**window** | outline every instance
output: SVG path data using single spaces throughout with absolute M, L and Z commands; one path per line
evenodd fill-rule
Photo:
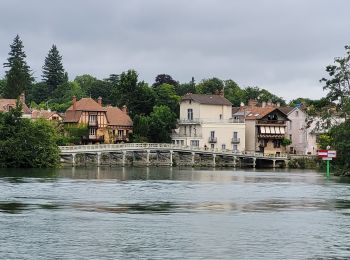
M 118 130 L 118 136 L 121 136 L 119 137 L 123 136 L 124 132 L 123 130 Z
M 233 132 L 233 139 L 236 140 L 238 139 L 238 132 Z
M 238 147 L 237 144 L 234 144 L 233 146 L 233 150 L 234 152 L 238 151 Z
M 195 147 L 199 147 L 199 140 L 191 140 L 190 143 L 190 145 Z
M 95 136 L 96 134 L 96 128 L 90 128 L 89 131 L 89 135 Z
M 222 114 L 219 115 L 220 120 L 224 119 L 222 118 Z
M 289 140 L 292 140 L 292 135 L 290 133 L 289 138 Z
M 295 114 L 296 117 L 300 116 L 299 115 L 299 111 L 296 111 Z
M 89 115 L 89 122 L 92 123 L 97 123 L 97 115 Z
M 188 111 L 188 120 L 193 120 L 193 109 L 188 109 L 187 113 Z
M 213 138 L 215 137 L 215 131 L 211 131 L 210 133 L 210 137 Z
M 289 124 L 289 128 L 291 131 L 292 127 L 292 121 L 290 121 Z
M 215 147 L 215 145 L 213 144 L 211 144 L 211 149 L 214 149 Z
M 224 144 L 222 144 L 222 150 L 226 150 L 226 145 Z
M 281 144 L 281 140 L 274 140 L 273 142 L 274 148 L 280 148 Z

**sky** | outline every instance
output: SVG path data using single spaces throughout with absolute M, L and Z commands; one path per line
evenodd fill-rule
M 47 1 L 43 0 L 0 0 L 0 64 L 4 63 L 8 57 L 9 47 L 17 33 L 23 42 L 28 64 L 33 71 L 37 81 L 41 80 L 41 72 L 44 59 L 52 45 L 55 44 L 63 57 L 63 64 L 72 81 L 77 75 L 90 74 L 102 80 L 112 74 L 118 74 L 129 69 L 135 69 L 139 74 L 139 79 L 152 84 L 158 74 L 168 74 L 180 82 L 189 82 L 193 76 L 197 82 L 212 77 L 235 80 L 241 87 L 254 86 L 264 88 L 287 100 L 299 97 L 318 98 L 325 96 L 320 79 L 326 76 L 325 67 L 333 63 L 334 57 L 345 56 L 344 46 L 350 43 L 349 29 L 350 25 L 350 1 L 346 0 L 94 0 Z M 0 77 L 4 76 L 5 70 L 0 66 Z

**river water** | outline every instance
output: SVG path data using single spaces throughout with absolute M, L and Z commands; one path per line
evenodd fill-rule
M 350 259 L 350 180 L 332 177 L 329 181 L 319 173 L 307 171 L 273 171 L 231 170 L 160 168 L 66 168 L 57 170 L 11 170 L 5 169 L 0 171 L 0 259 Z

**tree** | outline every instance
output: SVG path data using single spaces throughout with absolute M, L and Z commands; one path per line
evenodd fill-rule
M 17 107 L 6 113 L 0 113 L 0 167 L 14 167 L 35 168 L 54 167 L 58 166 L 59 160 L 59 150 L 56 142 L 57 140 L 57 133 L 55 129 L 49 121 L 41 120 L 31 121 L 27 119 L 21 118 L 21 106 L 19 102 L 17 102 Z
M 165 83 L 159 86 L 154 90 L 156 95 L 156 105 L 159 106 L 163 105 L 168 106 L 171 110 L 177 114 L 179 113 L 179 104 L 180 98 L 177 94 L 176 96 L 175 87 L 173 86 Z
M 166 142 L 164 143 L 171 142 L 171 132 L 173 128 L 174 130 L 176 123 L 176 113 L 172 112 L 170 108 L 166 106 L 155 106 L 152 113 L 150 114 L 149 119 L 149 141 L 157 143 L 157 142 L 161 143 Z
M 225 80 L 224 83 L 225 87 L 224 88 L 224 92 L 225 96 L 233 105 L 234 106 L 240 106 L 241 101 L 242 102 L 244 94 L 244 92 L 238 85 L 235 81 L 231 80 Z
M 6 63 L 4 63 L 4 68 L 9 68 L 5 73 L 6 84 L 3 90 L 3 96 L 6 98 L 16 98 L 28 88 L 32 83 L 34 79 L 33 79 L 30 68 L 25 61 L 26 55 L 23 49 L 23 44 L 19 36 L 17 34 L 13 42 L 10 46 L 9 56 Z
M 334 59 L 334 65 L 327 65 L 326 70 L 330 78 L 321 78 L 320 82 L 324 83 L 323 89 L 328 90 L 327 97 L 330 101 L 338 103 L 337 109 L 342 112 L 342 116 L 346 117 L 349 115 L 344 107 L 348 106 L 350 93 L 350 46 L 345 46 L 346 53 L 345 57 L 339 57 Z
M 52 45 L 51 49 L 49 51 L 42 68 L 43 69 L 42 73 L 42 78 L 45 83 L 46 83 L 49 91 L 49 93 L 51 93 L 56 90 L 56 89 L 59 85 L 64 83 L 67 81 L 67 77 L 62 63 L 62 56 L 60 55 L 56 45 Z
M 29 103 L 32 101 L 39 104 L 39 103 L 43 102 L 48 101 L 50 93 L 48 92 L 48 88 L 45 82 L 38 82 L 40 83 L 35 83 L 31 85 L 31 87 L 27 90 L 26 99 Z
M 210 79 L 205 79 L 200 82 L 196 87 L 196 91 L 197 93 L 206 94 L 217 94 L 224 90 L 224 82 L 221 80 L 215 77 Z
M 176 87 L 179 85 L 179 82 L 173 79 L 170 75 L 166 74 L 160 74 L 156 76 L 155 81 L 155 83 L 151 86 L 155 88 L 163 84 L 168 84 L 173 86 Z

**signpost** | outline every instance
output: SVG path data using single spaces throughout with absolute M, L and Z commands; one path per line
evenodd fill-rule
M 327 170 L 326 175 L 328 179 L 330 175 L 330 161 L 334 158 L 336 158 L 336 151 L 334 150 L 329 150 L 330 148 L 328 145 L 327 150 L 318 150 L 318 156 L 327 162 Z

